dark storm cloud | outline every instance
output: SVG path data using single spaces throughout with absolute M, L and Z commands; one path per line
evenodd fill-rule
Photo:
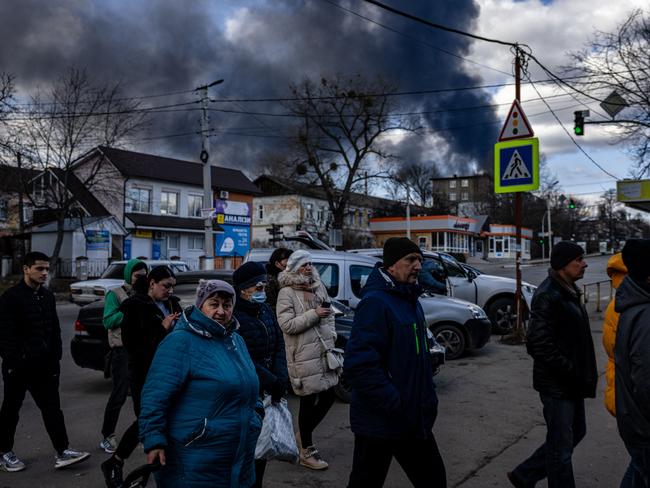
M 0 70 L 12 72 L 24 93 L 49 84 L 68 66 L 86 67 L 97 79 L 121 80 L 131 96 L 188 89 L 221 77 L 227 81 L 212 91 L 212 97 L 246 98 L 286 96 L 290 84 L 305 78 L 360 73 L 369 78 L 380 76 L 395 83 L 401 91 L 481 85 L 480 68 L 465 72 L 459 59 L 350 15 L 322 0 L 224 1 L 179 2 L 174 0 L 94 2 L 85 1 L 3 0 L 0 5 L 3 28 L 0 34 Z M 493 111 L 440 112 L 426 117 L 423 125 L 437 138 L 407 137 L 392 150 L 408 161 L 435 162 L 449 172 L 461 171 L 472 163 L 484 165 L 498 129 Z M 212 112 L 212 126 L 226 131 L 213 138 L 212 146 L 221 164 L 251 168 L 271 152 L 281 152 L 291 119 Z M 341 4 L 439 48 L 465 56 L 471 43 L 467 38 L 430 29 L 382 12 L 364 2 L 337 0 Z M 393 4 L 432 21 L 470 30 L 480 11 L 472 0 L 425 2 L 410 0 Z M 488 93 L 463 91 L 440 95 L 400 97 L 399 101 L 404 109 L 434 111 L 444 108 L 490 104 Z M 198 129 L 199 112 L 176 112 L 155 115 L 148 136 L 153 137 Z M 133 143 L 134 148 L 186 158 L 195 158 L 200 145 L 197 137 L 180 137 Z M 239 111 L 284 112 L 279 104 L 215 104 L 213 107 Z M 148 100 L 148 104 L 191 100 L 191 94 L 169 98 Z

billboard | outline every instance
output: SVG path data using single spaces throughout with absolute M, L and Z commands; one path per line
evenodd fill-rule
M 110 241 L 110 232 L 107 230 L 85 230 L 86 247 L 86 251 L 109 251 Z
M 216 235 L 215 246 L 215 256 L 244 256 L 250 249 L 250 226 L 226 225 L 221 225 L 223 232 Z

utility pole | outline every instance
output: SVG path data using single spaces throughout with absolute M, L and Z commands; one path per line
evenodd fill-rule
M 524 337 L 522 318 L 522 287 L 521 264 L 521 221 L 522 199 L 521 192 L 515 192 L 515 214 L 516 236 L 516 255 L 515 259 L 516 281 L 515 306 L 516 314 L 516 321 L 514 333 L 515 339 L 523 341 Z M 521 58 L 522 52 L 517 45 L 515 48 L 515 99 L 520 103 L 521 67 Z
M 199 87 L 195 90 L 201 92 L 202 110 L 201 131 L 202 139 L 202 149 L 200 155 L 200 159 L 203 164 L 203 185 L 204 189 L 203 208 L 214 208 L 212 189 L 210 156 L 209 127 L 208 105 L 209 101 L 208 89 L 225 81 L 221 79 Z M 208 213 L 204 222 L 204 248 L 205 252 L 204 269 L 209 270 L 214 269 L 214 260 L 213 217 L 212 213 Z
M 550 194 L 546 201 L 548 216 L 548 253 L 549 261 L 551 260 L 550 259 L 553 243 L 551 220 L 551 213 L 550 198 Z
M 22 154 L 19 152 L 16 153 L 18 172 L 19 189 L 18 196 L 18 213 L 19 233 L 21 237 L 18 241 L 18 262 L 22 263 L 25 255 L 24 226 L 25 225 L 24 218 L 24 207 L 23 192 L 25 189 L 23 183 L 26 181 L 23 179 L 22 166 Z
M 410 189 L 408 185 L 406 185 L 406 228 L 407 238 L 411 240 L 411 229 L 410 208 Z

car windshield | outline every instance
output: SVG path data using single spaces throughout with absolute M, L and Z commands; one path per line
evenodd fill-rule
M 445 254 L 440 254 L 442 259 L 445 267 L 447 271 L 448 276 L 453 277 L 466 277 L 466 274 L 464 270 L 460 265 L 454 258 L 450 256 Z

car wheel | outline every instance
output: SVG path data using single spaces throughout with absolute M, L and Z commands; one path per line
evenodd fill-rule
M 452 360 L 461 357 L 465 351 L 466 343 L 465 336 L 459 327 L 451 324 L 446 324 L 435 327 L 432 331 L 437 342 L 446 348 L 446 360 Z
M 334 387 L 335 394 L 342 402 L 346 403 L 350 403 L 351 399 L 351 389 L 345 380 L 345 376 L 346 375 L 342 374 L 339 379 L 339 383 Z
M 490 305 L 488 312 L 488 316 L 492 324 L 492 329 L 493 333 L 503 335 L 507 334 L 513 331 L 516 323 L 516 315 L 514 298 L 503 297 L 496 300 Z

